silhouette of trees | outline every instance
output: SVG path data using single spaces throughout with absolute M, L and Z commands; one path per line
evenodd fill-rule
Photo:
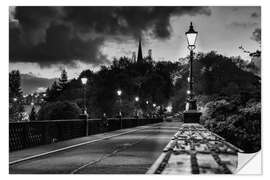
M 61 75 L 59 79 L 59 91 L 61 91 L 65 90 L 68 80 L 68 78 L 66 70 L 64 70 L 66 69 L 62 70 Z
M 55 81 L 54 81 L 51 87 L 47 88 L 46 93 L 45 101 L 49 102 L 53 102 L 56 101 L 60 93 L 59 90 L 59 86 L 57 82 Z
M 243 103 L 243 99 L 234 97 L 230 98 L 227 97 L 220 100 L 212 101 L 208 102 L 205 106 L 201 122 L 204 126 L 208 128 L 212 131 L 222 136 L 228 141 L 232 143 L 243 150 L 248 153 L 252 153 L 256 152 L 261 149 L 261 103 L 254 99 L 247 99 L 245 96 Z
M 10 121 L 20 121 L 24 120 L 25 117 L 23 104 L 23 100 L 21 86 L 21 80 L 20 73 L 18 70 L 14 70 L 9 73 L 9 117 Z
M 122 97 L 122 101 L 125 102 L 124 114 L 128 115 L 132 114 L 130 111 L 134 105 L 134 96 L 140 96 L 140 108 L 145 109 L 143 102 L 147 100 L 158 105 L 166 105 L 170 96 L 173 92 L 172 73 L 177 70 L 178 63 L 164 62 L 155 62 L 148 58 L 148 60 L 140 63 L 135 63 L 126 57 L 122 57 L 118 59 L 114 59 L 111 66 L 102 66 L 99 71 L 95 72 L 95 73 L 89 70 L 82 71 L 78 78 L 79 79 L 73 79 L 66 83 L 65 90 L 59 89 L 60 84 L 54 83 L 47 91 L 47 96 L 46 101 L 51 102 L 67 100 L 75 102 L 82 108 L 83 104 L 83 87 L 80 78 L 84 77 L 88 78 L 88 82 L 86 86 L 86 93 L 88 113 L 92 117 L 98 117 L 105 113 L 109 116 L 115 116 L 117 113 L 117 101 L 116 90 L 120 88 L 123 92 Z
M 57 102 L 52 102 L 44 104 L 41 108 L 38 113 L 38 120 L 56 120 L 73 119 L 78 119 L 81 112 L 80 108 L 78 107 L 76 103 L 74 103 L 66 101 L 55 101 Z
M 37 114 L 35 108 L 35 106 L 33 106 L 30 113 L 29 118 L 30 122 L 31 121 L 37 120 Z

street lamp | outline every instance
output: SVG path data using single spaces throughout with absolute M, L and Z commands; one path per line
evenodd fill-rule
M 88 79 L 86 77 L 82 77 L 84 78 L 81 78 L 81 81 L 83 85 L 83 89 L 84 99 L 84 107 L 83 114 L 87 115 L 85 114 L 87 114 L 86 101 L 86 86 Z
M 135 98 L 136 105 L 135 103 L 136 113 L 136 117 L 138 117 L 138 107 L 139 97 L 137 95 Z
M 81 81 L 83 85 L 87 85 L 86 84 L 88 80 L 88 79 L 84 77 L 85 78 L 81 78 Z
M 193 29 L 192 21 L 190 24 L 189 31 L 188 31 L 185 33 L 187 38 L 188 45 L 188 49 L 190 50 L 194 50 L 195 49 L 195 45 L 198 33 L 198 32 Z
M 145 102 L 146 103 L 146 107 L 145 112 L 146 112 L 146 116 L 148 116 L 149 112 L 148 106 L 149 102 L 147 99 Z
M 120 118 L 122 115 L 121 111 L 122 99 L 121 101 L 122 90 L 118 89 L 117 92 L 117 94 L 119 98 L 119 106 L 120 104 L 119 113 Z
M 193 84 L 193 77 L 192 72 L 193 74 L 193 67 L 192 69 L 193 63 L 193 50 L 194 50 L 196 46 L 195 45 L 198 33 L 198 32 L 194 30 L 192 23 L 191 21 L 190 25 L 189 30 L 185 33 L 187 38 L 188 46 L 189 51 L 190 49 L 190 65 L 188 81 L 189 85 L 189 89 L 187 90 L 187 94 L 188 94 L 186 110 L 196 110 L 197 108 L 196 104 L 196 100 L 194 99 Z
M 200 121 L 201 112 L 198 112 L 197 109 L 196 101 L 194 97 L 193 86 L 193 67 L 192 69 L 193 63 L 193 50 L 194 50 L 196 46 L 195 45 L 198 33 L 199 32 L 195 31 L 191 21 L 190 25 L 189 30 L 185 33 L 187 38 L 188 46 L 189 51 L 190 49 L 190 63 L 189 61 L 190 67 L 189 72 L 189 76 L 187 79 L 189 86 L 187 92 L 187 96 L 186 109 L 183 114 L 184 114 L 184 123 L 199 123 Z
M 118 91 L 117 89 L 117 95 L 120 96 L 121 96 L 122 92 L 123 91 L 119 89 Z
M 118 89 L 117 92 L 117 94 L 119 98 L 119 104 L 120 108 L 119 106 L 119 111 L 120 125 L 121 130 L 122 128 L 122 117 L 121 119 L 122 115 L 121 110 L 122 103 L 121 96 L 122 94 L 122 90 Z
M 153 105 L 154 109 L 156 106 L 155 102 Z

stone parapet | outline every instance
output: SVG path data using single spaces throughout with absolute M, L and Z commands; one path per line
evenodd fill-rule
M 238 153 L 243 151 L 229 143 L 223 138 L 205 128 L 201 125 L 196 123 L 184 123 L 171 139 L 171 140 L 163 150 L 163 152 L 157 160 L 152 166 L 147 173 L 150 174 L 230 174 L 234 172 L 237 168 Z

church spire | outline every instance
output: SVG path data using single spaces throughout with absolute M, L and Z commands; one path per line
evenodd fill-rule
M 141 43 L 141 39 L 139 39 L 139 44 L 138 51 L 137 62 L 142 62 L 143 61 L 142 50 Z

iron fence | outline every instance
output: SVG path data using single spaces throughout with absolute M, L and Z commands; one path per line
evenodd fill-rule
M 163 118 L 109 118 L 105 121 L 101 119 L 88 119 L 87 121 L 82 119 L 66 120 L 52 120 L 42 121 L 20 122 L 15 122 L 9 123 L 9 152 L 14 151 L 36 146 L 41 145 L 53 143 L 59 141 L 80 137 L 86 136 L 87 134 L 90 135 L 116 130 L 123 128 L 129 128 L 148 124 L 161 122 Z

